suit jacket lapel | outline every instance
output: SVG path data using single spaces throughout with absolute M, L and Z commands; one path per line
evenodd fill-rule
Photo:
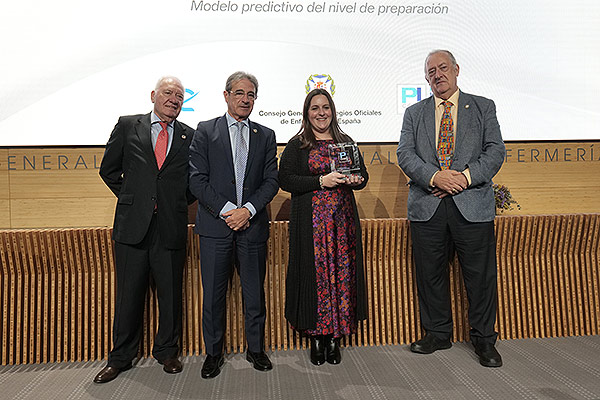
M 161 169 L 165 168 L 175 156 L 185 142 L 186 138 L 186 135 L 184 135 L 183 127 L 181 125 L 178 121 L 174 121 L 173 132 L 173 136 L 170 150 L 169 151 Z
M 231 142 L 229 132 L 229 128 L 227 124 L 227 119 L 224 114 L 217 122 L 217 131 L 218 139 L 222 147 L 223 153 L 226 156 L 224 161 L 228 166 L 233 176 L 235 176 L 235 172 L 233 162 L 233 156 Z
M 259 140 L 258 134 L 259 131 L 257 125 L 248 120 L 249 124 L 249 139 L 248 158 L 246 166 L 245 175 L 248 174 L 252 163 L 258 151 L 258 144 Z
M 154 164 L 158 169 L 156 162 L 156 158 L 153 150 L 151 138 L 151 132 L 150 113 L 142 116 L 138 121 L 139 122 L 136 128 L 136 134 L 140 140 L 141 146 L 146 155 L 149 159 L 154 160 Z
M 433 151 L 433 157 L 437 160 L 436 132 L 435 119 L 435 101 L 433 95 L 426 100 L 428 102 L 424 106 L 423 115 L 425 128 L 426 132 L 426 136 L 430 146 Z
M 458 160 L 462 154 L 461 150 L 467 147 L 464 144 L 470 140 L 469 135 L 470 130 L 468 129 L 472 123 L 473 114 L 472 110 L 471 97 L 461 91 L 459 97 L 457 108 L 457 127 L 455 141 L 454 160 Z

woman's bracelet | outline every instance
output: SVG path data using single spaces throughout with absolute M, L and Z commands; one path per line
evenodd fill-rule
M 319 184 L 321 189 L 324 189 L 323 180 L 323 175 L 320 175 L 319 178 Z

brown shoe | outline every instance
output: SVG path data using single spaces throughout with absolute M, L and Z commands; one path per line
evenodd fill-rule
M 180 360 L 176 358 L 171 358 L 173 359 L 168 359 L 163 361 L 159 361 L 159 363 L 163 365 L 163 371 L 170 374 L 174 374 L 182 372 L 183 366 Z
M 93 381 L 95 383 L 105 383 L 109 382 L 113 380 L 122 372 L 127 370 L 131 368 L 131 365 L 123 368 L 119 368 L 111 366 L 107 366 L 100 371 L 96 376 Z

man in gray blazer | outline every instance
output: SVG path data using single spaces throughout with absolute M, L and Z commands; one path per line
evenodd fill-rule
M 278 181 L 275 134 L 273 130 L 249 120 L 257 94 L 258 82 L 253 75 L 237 71 L 229 77 L 225 85 L 224 97 L 227 104 L 227 114 L 198 124 L 190 149 L 190 190 L 198 200 L 195 233 L 199 234 L 203 296 L 203 333 L 207 356 L 200 374 L 204 378 L 212 378 L 217 376 L 224 361 L 223 350 L 227 285 L 235 263 L 238 268 L 241 282 L 244 305 L 246 338 L 248 343 L 247 359 L 257 370 L 266 371 L 272 369 L 272 365 L 264 350 L 264 333 L 266 312 L 263 286 L 266 272 L 266 243 L 269 236 L 269 220 L 266 207 L 278 191 Z
M 456 249 L 461 266 L 469 301 L 470 337 L 481 364 L 488 367 L 500 367 L 503 359 L 494 347 L 497 335 L 494 329 L 497 306 L 497 284 L 496 247 L 494 230 L 495 204 L 491 180 L 503 163 L 505 151 L 493 101 L 479 96 L 470 95 L 459 90 L 457 84 L 459 68 L 453 55 L 447 50 L 435 50 L 428 55 L 425 62 L 425 77 L 433 92 L 432 96 L 408 108 L 405 113 L 397 154 L 399 165 L 409 178 L 408 215 L 410 222 L 421 319 L 426 335 L 421 339 L 411 344 L 411 351 L 424 354 L 451 347 L 452 319 L 449 292 L 448 261 Z

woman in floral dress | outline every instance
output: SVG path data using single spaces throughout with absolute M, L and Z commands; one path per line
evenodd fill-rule
M 364 188 L 368 180 L 368 175 L 361 156 L 361 174 L 346 175 L 330 169 L 329 144 L 351 142 L 351 138 L 342 132 L 338 124 L 336 111 L 331 95 L 324 89 L 315 89 L 308 94 L 304 102 L 302 126 L 300 132 L 289 141 L 281 156 L 279 175 L 281 189 L 291 193 L 289 259 L 286 283 L 286 318 L 294 328 L 309 336 L 311 341 L 310 359 L 313 364 L 320 365 L 326 361 L 332 364 L 341 363 L 339 344 L 341 336 L 355 334 L 359 321 L 366 319 L 366 306 L 360 222 L 353 191 Z

